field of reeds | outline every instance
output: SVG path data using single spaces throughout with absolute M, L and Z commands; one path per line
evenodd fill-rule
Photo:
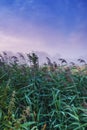
M 28 59 L 27 63 L 23 55 L 19 53 L 20 57 L 24 60 L 23 64 L 20 64 L 18 59 L 16 56 L 8 57 L 8 55 L 4 52 L 0 56 L 0 130 L 86 130 L 87 128 L 87 74 L 87 66 L 84 60 L 80 59 L 77 60 L 82 63 L 82 66 L 78 66 L 71 62 L 71 65 L 68 65 L 66 60 L 62 59 L 58 59 L 61 61 L 61 65 L 60 65 L 55 62 L 52 63 L 50 59 L 47 56 L 47 62 L 43 66 L 39 66 L 39 61 L 38 57 L 34 53 L 30 54 L 27 54 Z

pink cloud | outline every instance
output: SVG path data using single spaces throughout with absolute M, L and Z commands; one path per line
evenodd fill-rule
M 34 23 L 30 21 L 31 22 L 28 22 L 20 18 L 19 18 L 12 14 L 6 13 L 6 11 L 4 11 L 2 16 L 0 13 L 0 17 L 2 20 L 0 26 L 0 31 L 1 29 L 0 36 L 0 51 L 8 50 L 9 51 L 18 52 L 18 51 L 22 52 L 37 51 L 42 51 L 46 52 L 51 55 L 55 55 L 57 53 L 61 54 L 64 57 L 71 57 L 69 58 L 77 57 L 81 55 L 85 55 L 86 53 L 87 47 L 86 43 L 87 41 L 86 34 L 84 31 L 83 26 L 79 25 L 78 26 L 78 27 L 69 34 L 65 34 L 65 30 L 54 29 L 50 27 L 43 25 L 45 26 L 38 26 Z M 5 17 L 3 19 L 3 15 L 7 17 Z M 7 16 L 5 15 L 8 14 Z

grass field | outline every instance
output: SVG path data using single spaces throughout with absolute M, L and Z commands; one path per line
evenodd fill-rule
M 29 67 L 26 63 L 22 65 L 18 63 L 17 57 L 13 57 L 10 59 L 6 58 L 7 54 L 4 54 L 4 56 L 1 55 L 0 66 L 0 130 L 86 130 L 87 128 L 87 102 L 86 104 L 87 98 L 87 67 L 85 64 L 83 68 L 82 67 L 66 66 L 68 65 L 62 66 L 53 66 L 48 62 L 49 64 L 40 67 L 38 63 L 38 57 L 35 55 L 27 55 L 29 59 L 30 65 Z M 21 56 L 23 59 L 22 55 Z M 12 61 L 10 60 L 13 59 Z M 9 64 L 8 62 L 9 59 Z

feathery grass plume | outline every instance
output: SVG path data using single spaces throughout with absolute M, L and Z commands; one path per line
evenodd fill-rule
M 80 58 L 81 59 L 78 59 L 79 62 L 85 64 L 86 64 L 86 61 Z
M 71 64 L 74 68 L 75 64 L 74 62 L 70 62 L 70 66 Z
M 53 65 L 53 67 L 56 69 L 58 67 L 56 62 L 54 60 Z
M 53 65 L 53 64 L 50 59 L 51 58 L 46 57 L 48 67 L 48 71 L 51 71 L 49 70 L 53 71 L 54 70 Z
M 61 61 L 61 65 L 67 65 L 67 61 L 65 59 L 61 58 L 57 59 L 60 61 Z
M 1 53 L 0 56 L 0 66 L 3 66 L 4 64 L 4 59 Z
M 47 61 L 47 63 L 49 66 L 53 66 L 52 62 L 51 62 L 50 58 L 46 57 Z
M 69 64 L 69 68 L 70 68 L 72 73 L 74 74 L 74 73 L 76 69 L 76 64 L 74 62 L 70 62 Z
M 3 55 L 4 61 L 7 65 L 9 59 L 8 56 L 8 55 L 4 50 Z
M 29 60 L 30 64 L 33 69 L 38 69 L 39 67 L 39 61 L 38 56 L 34 53 L 30 53 L 32 54 L 27 54 L 27 56 Z
M 21 65 L 22 64 L 27 65 L 27 61 L 26 60 L 25 55 L 21 54 L 23 53 L 18 52 L 18 54 L 20 57 L 22 61 Z
M 26 57 L 27 56 L 23 54 L 19 52 L 18 51 L 19 59 L 20 61 L 21 59 L 20 65 L 24 66 L 24 67 L 28 65 Z
M 21 114 L 19 119 L 20 123 L 27 122 L 27 117 L 31 116 L 30 115 L 30 108 L 31 107 L 27 106 L 26 107 L 22 112 L 22 114 Z
M 0 54 L 0 58 L 3 62 L 4 60 L 4 59 L 2 55 L 3 54 Z
M 20 57 L 21 58 L 24 60 L 25 60 L 25 58 L 23 54 L 19 52 L 18 53 L 18 54 Z
M 4 50 L 3 53 L 6 57 L 7 55 L 7 54 Z
M 13 56 L 11 58 L 13 64 L 16 65 L 17 65 L 19 61 L 18 58 L 19 57 Z
M 11 99 L 9 103 L 8 112 L 8 116 L 12 116 L 13 110 L 15 107 L 15 97 L 16 93 L 17 92 L 13 91 Z

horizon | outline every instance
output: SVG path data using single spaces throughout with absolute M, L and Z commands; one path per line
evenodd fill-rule
M 34 51 L 47 53 L 49 55 L 53 57 L 54 56 L 58 54 L 62 57 L 67 58 L 74 59 L 87 56 L 87 51 L 86 53 L 87 47 L 87 17 L 86 13 L 87 9 L 87 1 L 85 0 L 59 0 L 55 0 L 55 2 L 52 0 L 43 0 L 45 1 L 37 0 L 8 0 L 1 0 L 0 3 L 0 51 L 10 51 L 14 53 L 19 52 L 26 53 Z
M 59 65 L 61 65 L 62 62 L 60 61 L 64 60 L 68 63 L 64 65 L 66 66 L 67 64 L 68 66 L 73 65 L 73 63 L 78 66 L 78 65 L 81 66 L 85 65 L 86 64 L 87 66 L 87 57 L 80 57 L 72 59 L 73 58 L 69 59 L 71 58 L 66 58 L 62 57 L 59 55 L 52 56 L 44 52 L 38 52 L 40 51 L 33 52 L 35 51 L 28 53 L 16 52 L 14 53 L 10 51 L 2 51 L 4 52 L 0 52 L 0 61 L 2 61 L 2 57 L 7 60 L 8 58 L 8 61 L 5 61 L 9 63 L 9 61 L 10 61 L 12 57 L 14 57 L 18 58 L 18 62 L 21 64 L 25 64 L 25 60 L 28 65 L 29 61 L 29 58 L 28 60 L 27 54 L 28 54 L 32 55 L 30 54 L 35 53 L 36 56 L 38 57 L 39 65 L 44 65 L 44 63 L 47 63 L 47 57 L 50 59 L 51 63 L 55 64 L 54 63 L 54 62 L 58 64 Z M 21 54 L 24 58 L 25 59 L 22 59 Z M 60 60 L 61 59 L 63 60 Z

